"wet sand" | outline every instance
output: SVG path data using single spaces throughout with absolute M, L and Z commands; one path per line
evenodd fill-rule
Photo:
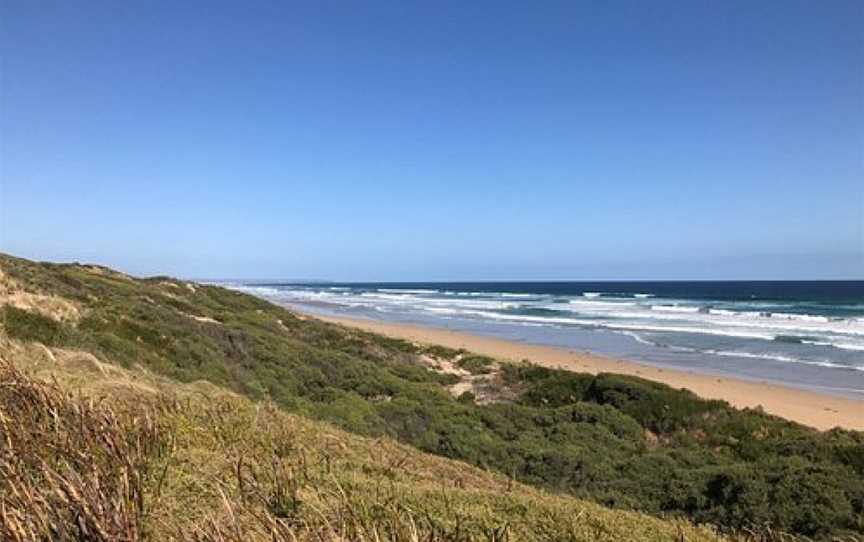
M 864 401 L 816 393 L 765 382 L 751 381 L 679 370 L 660 368 L 634 362 L 609 358 L 575 350 L 510 341 L 443 329 L 381 321 L 308 315 L 318 319 L 385 335 L 427 344 L 436 344 L 454 348 L 462 348 L 476 353 L 513 361 L 529 360 L 535 364 L 548 367 L 596 374 L 602 372 L 626 374 L 664 383 L 677 388 L 686 388 L 704 398 L 722 399 L 739 408 L 761 408 L 770 413 L 822 430 L 839 427 L 864 431 Z

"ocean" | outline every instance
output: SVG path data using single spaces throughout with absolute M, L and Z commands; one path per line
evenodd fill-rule
M 834 394 L 864 398 L 864 281 L 610 282 L 327 283 L 302 284 L 259 282 L 225 282 L 227 286 L 303 311 L 327 315 L 374 319 L 446 328 L 512 340 L 575 349 L 659 366 L 782 384 Z

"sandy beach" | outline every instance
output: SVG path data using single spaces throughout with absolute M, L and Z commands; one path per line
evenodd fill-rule
M 607 372 L 632 375 L 664 383 L 677 388 L 687 388 L 703 398 L 722 399 L 739 408 L 762 408 L 767 412 L 822 430 L 839 427 L 864 431 L 864 400 L 860 401 L 767 383 L 655 367 L 630 361 L 607 358 L 580 351 L 510 341 L 443 329 L 380 321 L 308 315 L 326 321 L 421 343 L 438 344 L 454 348 L 463 348 L 470 351 L 506 360 L 519 361 L 526 359 L 543 366 L 580 372 L 596 373 Z

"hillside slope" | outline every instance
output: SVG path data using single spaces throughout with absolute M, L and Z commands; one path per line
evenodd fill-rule
M 684 516 L 734 532 L 779 530 L 821 538 L 860 535 L 864 530 L 864 435 L 839 429 L 823 433 L 758 412 L 734 410 L 722 402 L 701 400 L 689 393 L 635 378 L 612 375 L 583 375 L 525 365 L 517 366 L 445 348 L 417 345 L 307 319 L 253 297 L 219 288 L 162 278 L 139 280 L 96 266 L 40 264 L 5 256 L 0 257 L 0 300 L 4 333 L 16 344 L 38 342 L 55 351 L 85 351 L 104 363 L 189 383 L 204 380 L 254 400 L 271 401 L 282 409 L 335 424 L 359 435 L 394 438 L 427 452 L 471 463 L 526 483 L 615 507 L 637 510 L 660 516 Z
M 369 439 L 285 412 L 268 402 L 258 403 L 205 382 L 178 384 L 140 369 L 128 370 L 105 364 L 86 353 L 0 339 L 0 411 L 4 436 L 0 452 L 0 536 L 4 540 L 221 540 L 515 540 L 608 541 L 720 540 L 719 536 L 681 521 L 664 521 L 635 513 L 609 510 L 592 503 L 544 493 L 466 464 L 426 454 L 387 438 Z

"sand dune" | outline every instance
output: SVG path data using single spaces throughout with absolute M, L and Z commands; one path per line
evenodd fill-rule
M 314 316 L 320 319 L 377 333 L 423 343 L 439 344 L 453 348 L 462 348 L 485 355 L 517 361 L 527 359 L 539 365 L 588 373 L 611 372 L 637 376 L 667 384 L 677 388 L 686 388 L 705 398 L 722 399 L 739 408 L 763 408 L 766 412 L 823 430 L 839 427 L 864 431 L 864 401 L 833 396 L 762 382 L 707 375 L 679 370 L 663 369 L 634 362 L 608 358 L 572 350 L 516 342 L 442 329 L 395 323 L 357 319 Z

